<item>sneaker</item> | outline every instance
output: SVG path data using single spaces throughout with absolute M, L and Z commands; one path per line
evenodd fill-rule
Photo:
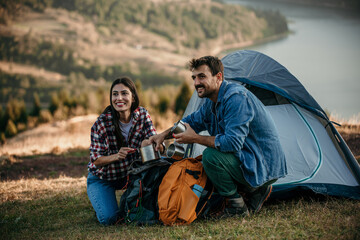
M 221 209 L 219 209 L 219 211 L 211 213 L 210 216 L 212 218 L 218 219 L 222 218 L 238 216 L 236 217 L 244 217 L 249 216 L 249 212 L 247 207 L 242 197 L 238 197 L 240 198 L 229 198 L 225 199 L 225 203 Z
M 271 193 L 272 189 L 272 186 L 270 185 L 266 186 L 264 186 L 260 187 L 256 190 L 250 194 L 248 194 L 248 197 L 247 204 L 251 213 L 257 213 L 260 211 L 263 204 L 269 197 Z

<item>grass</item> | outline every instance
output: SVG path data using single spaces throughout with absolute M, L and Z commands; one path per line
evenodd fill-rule
M 360 201 L 341 198 L 309 196 L 287 200 L 266 202 L 260 213 L 254 216 L 243 219 L 237 218 L 231 218 L 219 220 L 197 220 L 188 226 L 178 226 L 170 227 L 158 225 L 142 227 L 131 225 L 123 225 L 104 227 L 99 224 L 86 194 L 86 177 L 71 177 L 61 176 L 56 178 L 38 179 L 25 179 L 6 181 L 0 181 L 0 239 L 122 239 L 360 239 Z M 65 159 L 69 159 L 72 169 L 79 165 L 85 167 L 87 162 L 72 162 L 71 158 L 88 156 L 88 149 L 77 148 L 59 154 Z M 38 138 L 32 138 L 32 141 L 44 146 L 48 139 L 43 139 L 40 133 Z M 26 156 L 34 160 L 42 159 L 42 155 Z M 355 129 L 349 127 L 345 132 L 359 132 L 359 127 Z M 10 158 L 9 161 L 17 161 L 21 161 L 16 158 Z
M 71 149 L 61 155 L 65 156 L 63 157 L 78 157 L 89 156 L 89 149 L 83 149 L 77 148 L 79 149 Z
M 51 156 L 55 155 L 65 157 L 63 158 L 76 157 L 85 157 L 89 156 L 89 149 L 73 148 L 75 149 L 68 149 L 65 151 L 59 154 L 55 154 L 49 153 L 42 154 L 28 155 L 22 156 L 23 158 L 32 159 L 36 159 L 40 157 L 47 156 Z
M 86 193 L 86 178 L 75 178 L 61 177 L 57 179 L 38 180 L 34 179 L 0 182 L 0 195 L 8 197 L 0 198 L 0 225 L 1 239 L 360 239 L 360 201 L 326 197 L 312 197 L 300 198 L 284 201 L 277 201 L 267 202 L 259 214 L 245 219 L 233 218 L 218 220 L 205 220 L 199 219 L 188 226 L 177 226 L 171 227 L 158 225 L 141 227 L 132 225 L 123 225 L 104 227 L 97 222 L 93 210 Z

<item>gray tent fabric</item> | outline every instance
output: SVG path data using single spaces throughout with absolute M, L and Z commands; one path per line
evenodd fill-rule
M 255 51 L 247 50 L 237 51 L 225 56 L 222 60 L 224 67 L 224 76 L 226 80 L 234 80 L 238 81 L 266 89 L 274 92 L 304 107 L 309 109 L 324 118 L 327 118 L 325 112 L 320 106 L 306 90 L 300 82 L 283 66 L 273 59 L 265 55 Z
M 222 59 L 224 66 L 224 75 L 226 80 L 243 84 L 261 100 L 269 111 L 275 122 L 285 154 L 288 168 L 288 175 L 278 180 L 273 186 L 272 198 L 286 198 L 298 193 L 303 190 L 310 190 L 316 193 L 328 195 L 360 199 L 360 168 L 358 163 L 342 138 L 330 121 L 321 107 L 296 78 L 284 67 L 271 58 L 261 53 L 247 50 L 243 50 L 228 54 Z M 199 98 L 195 91 L 185 111 L 184 117 L 195 111 L 203 104 L 204 100 Z M 187 146 L 186 156 L 193 157 L 200 155 L 205 147 L 198 144 L 191 144 Z M 206 131 L 200 134 L 208 135 Z

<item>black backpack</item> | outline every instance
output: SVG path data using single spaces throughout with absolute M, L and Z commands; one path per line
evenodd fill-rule
M 134 223 L 138 225 L 151 225 L 159 222 L 159 211 L 157 202 L 159 186 L 171 163 L 165 159 L 162 159 L 144 164 L 135 162 L 129 172 L 129 177 L 127 189 L 122 195 L 120 201 L 119 214 L 121 221 L 126 224 L 130 223 Z

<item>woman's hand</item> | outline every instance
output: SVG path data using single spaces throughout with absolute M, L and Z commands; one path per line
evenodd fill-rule
M 149 140 L 151 139 L 144 139 L 141 144 L 141 147 L 144 147 L 149 145 L 153 143 Z
M 133 152 L 137 150 L 136 149 L 127 147 L 121 147 L 118 153 L 117 154 L 117 160 L 121 160 L 125 159 L 128 154 Z
M 109 164 L 113 162 L 125 159 L 125 158 L 128 154 L 136 151 L 136 149 L 127 147 L 121 147 L 118 153 L 107 156 L 102 156 L 95 160 L 94 163 L 96 167 L 101 167 L 105 165 Z
M 141 147 L 144 147 L 152 144 L 156 144 L 154 143 L 152 143 L 150 139 L 146 139 L 141 143 Z M 156 151 L 160 151 L 161 154 L 163 154 L 165 150 L 165 148 L 163 144 L 160 144 L 159 149 L 159 150 L 156 149 L 156 146 L 155 149 Z
M 162 133 L 160 134 L 154 135 L 149 138 L 150 144 L 155 144 L 155 150 L 157 151 L 161 151 L 161 153 L 164 149 L 162 143 L 164 142 L 166 134 Z

